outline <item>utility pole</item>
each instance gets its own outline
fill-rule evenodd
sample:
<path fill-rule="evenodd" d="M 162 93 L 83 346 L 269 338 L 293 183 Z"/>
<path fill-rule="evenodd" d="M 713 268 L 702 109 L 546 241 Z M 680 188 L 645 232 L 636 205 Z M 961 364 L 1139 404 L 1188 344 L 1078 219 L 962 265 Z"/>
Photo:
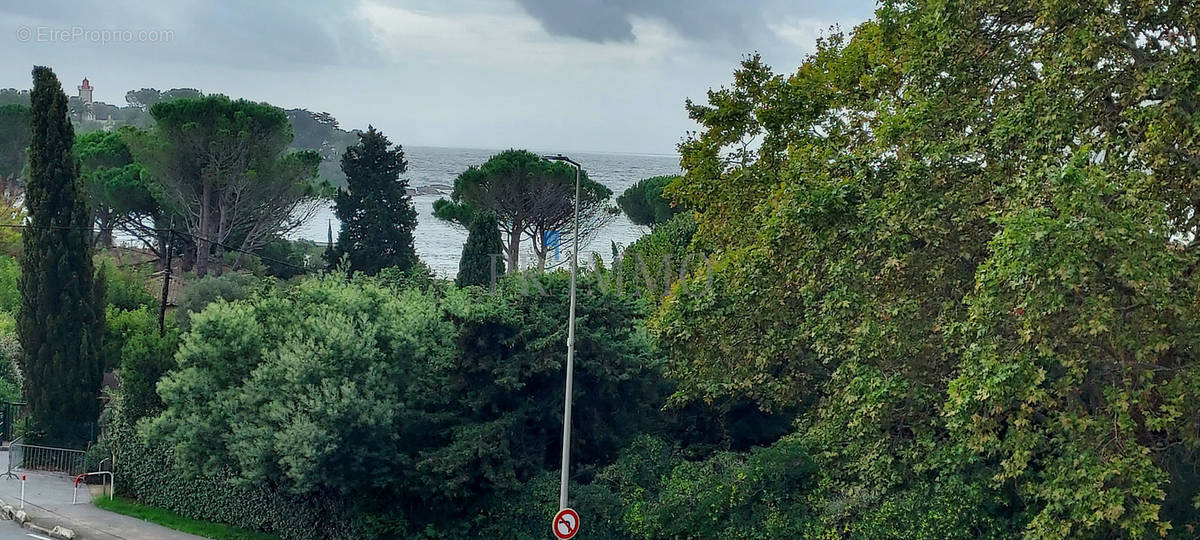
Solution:
<path fill-rule="evenodd" d="M 171 267 L 172 263 L 171 258 L 172 250 L 171 241 L 174 232 L 172 223 L 172 228 L 168 231 L 167 236 L 164 242 L 165 260 L 163 279 L 158 317 L 159 335 L 161 336 L 165 335 L 165 317 L 171 272 Z"/>

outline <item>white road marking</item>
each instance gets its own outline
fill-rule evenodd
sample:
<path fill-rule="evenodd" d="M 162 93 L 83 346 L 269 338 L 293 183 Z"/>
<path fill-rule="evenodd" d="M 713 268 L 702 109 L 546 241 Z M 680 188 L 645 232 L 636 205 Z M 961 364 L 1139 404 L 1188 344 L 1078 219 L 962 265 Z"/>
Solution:
<path fill-rule="evenodd" d="M 27 533 L 27 537 L 28 536 L 39 539 L 40 540 L 53 540 L 53 539 L 31 533 Z"/>

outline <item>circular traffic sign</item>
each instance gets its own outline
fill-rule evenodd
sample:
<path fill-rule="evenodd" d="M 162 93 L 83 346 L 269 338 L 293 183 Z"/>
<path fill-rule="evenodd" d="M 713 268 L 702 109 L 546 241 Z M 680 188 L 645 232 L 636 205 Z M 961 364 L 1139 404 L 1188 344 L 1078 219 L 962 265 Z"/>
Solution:
<path fill-rule="evenodd" d="M 552 528 L 556 537 L 563 540 L 567 540 L 573 538 L 579 530 L 579 516 L 577 512 L 570 508 L 566 508 L 559 511 L 555 516 L 552 524 Z"/>

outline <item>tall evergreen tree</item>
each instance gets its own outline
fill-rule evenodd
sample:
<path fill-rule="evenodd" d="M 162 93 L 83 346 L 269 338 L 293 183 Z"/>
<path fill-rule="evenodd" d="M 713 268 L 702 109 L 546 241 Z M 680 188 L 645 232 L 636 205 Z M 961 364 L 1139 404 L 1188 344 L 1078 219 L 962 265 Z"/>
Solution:
<path fill-rule="evenodd" d="M 496 217 L 491 212 L 482 212 L 475 216 L 471 223 L 467 239 L 461 255 L 456 283 L 460 287 L 491 284 L 493 278 L 505 273 L 505 264 L 503 260 L 503 247 Z"/>
<path fill-rule="evenodd" d="M 103 365 L 100 349 L 104 320 L 102 281 L 94 276 L 90 238 L 92 226 L 74 164 L 73 149 L 74 133 L 68 117 L 67 98 L 52 70 L 40 66 L 33 69 L 32 114 L 32 139 L 30 153 L 30 173 L 25 196 L 30 225 L 24 230 L 19 287 L 22 299 L 18 323 L 19 338 L 24 352 L 27 395 L 32 417 L 46 440 L 62 444 L 79 443 L 91 436 L 99 411 L 99 395 Z"/>
<path fill-rule="evenodd" d="M 375 275 L 383 268 L 392 267 L 407 271 L 419 261 L 412 243 L 417 220 L 417 213 L 407 192 L 408 181 L 399 177 L 407 166 L 401 146 L 392 144 L 383 133 L 370 126 L 368 131 L 359 135 L 359 143 L 346 149 L 342 157 L 342 169 L 347 178 L 347 188 L 339 191 L 335 199 L 335 212 L 342 224 L 336 245 L 326 255 L 330 264 L 335 265 L 346 255 L 351 271 Z"/>

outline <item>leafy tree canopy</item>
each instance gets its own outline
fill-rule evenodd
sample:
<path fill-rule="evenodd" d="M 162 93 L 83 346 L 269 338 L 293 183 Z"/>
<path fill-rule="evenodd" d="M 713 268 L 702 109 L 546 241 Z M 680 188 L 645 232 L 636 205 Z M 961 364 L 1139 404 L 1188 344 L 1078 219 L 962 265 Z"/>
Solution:
<path fill-rule="evenodd" d="M 241 254 L 259 247 L 271 237 L 294 230 L 308 219 L 328 192 L 328 186 L 318 181 L 316 173 L 321 156 L 309 151 L 288 152 L 292 134 L 284 111 L 268 104 L 230 99 L 219 94 L 196 99 L 178 99 L 156 103 L 150 110 L 157 123 L 149 136 L 130 139 L 135 155 L 161 185 L 188 236 L 194 240 L 195 270 L 201 277 L 207 273 L 211 261 L 221 261 L 226 245 L 235 244 Z"/>
<path fill-rule="evenodd" d="M 434 216 L 468 228 L 477 212 L 489 212 L 495 215 L 503 237 L 507 268 L 518 269 L 523 238 L 528 240 L 540 267 L 544 266 L 548 249 L 544 241 L 544 232 L 559 231 L 560 244 L 567 245 L 574 214 L 576 168 L 563 162 L 546 160 L 531 152 L 523 150 L 507 150 L 492 157 L 480 167 L 472 166 L 456 179 L 450 199 L 439 199 L 434 206 Z M 589 179 L 585 170 L 580 175 L 580 194 L 581 235 L 589 234 L 612 219 L 614 209 L 610 206 L 611 190 L 599 183 Z"/>
<path fill-rule="evenodd" d="M 126 141 L 132 128 L 123 128 L 118 131 L 97 131 L 78 136 L 74 149 L 79 166 L 80 176 L 100 230 L 97 240 L 103 245 L 112 246 L 112 229 L 125 222 L 136 228 L 141 225 L 142 219 L 157 217 L 160 213 L 159 199 L 164 197 L 158 184 L 154 183 L 140 163 L 135 162 Z"/>
<path fill-rule="evenodd" d="M 992 502 L 982 509 L 1030 538 L 1138 537 L 1195 527 L 1198 488 L 1185 464 L 1200 446 L 1200 366 L 1191 347 L 1197 336 L 1197 185 L 1197 92 L 1194 9 L 1127 2 L 1094 4 L 1055 1 L 1036 3 L 888 3 L 849 36 L 833 35 L 791 76 L 776 75 L 756 57 L 747 58 L 731 86 L 709 92 L 707 104 L 689 103 L 689 114 L 705 128 L 681 146 L 686 175 L 666 191 L 698 214 L 695 243 L 716 253 L 713 297 L 679 295 L 666 300 L 655 327 L 672 357 L 671 371 L 681 386 L 674 402 L 751 398 L 766 408 L 800 407 L 798 431 L 821 468 L 821 521 L 841 530 L 882 514 L 888 501 L 913 500 L 929 486 L 957 485 Z"/>
<path fill-rule="evenodd" d="M 669 220 L 680 211 L 681 207 L 673 206 L 670 201 L 663 196 L 663 188 L 679 177 L 675 176 L 657 176 L 641 180 L 625 190 L 617 199 L 617 204 L 633 223 L 644 226 L 655 226 Z"/>

